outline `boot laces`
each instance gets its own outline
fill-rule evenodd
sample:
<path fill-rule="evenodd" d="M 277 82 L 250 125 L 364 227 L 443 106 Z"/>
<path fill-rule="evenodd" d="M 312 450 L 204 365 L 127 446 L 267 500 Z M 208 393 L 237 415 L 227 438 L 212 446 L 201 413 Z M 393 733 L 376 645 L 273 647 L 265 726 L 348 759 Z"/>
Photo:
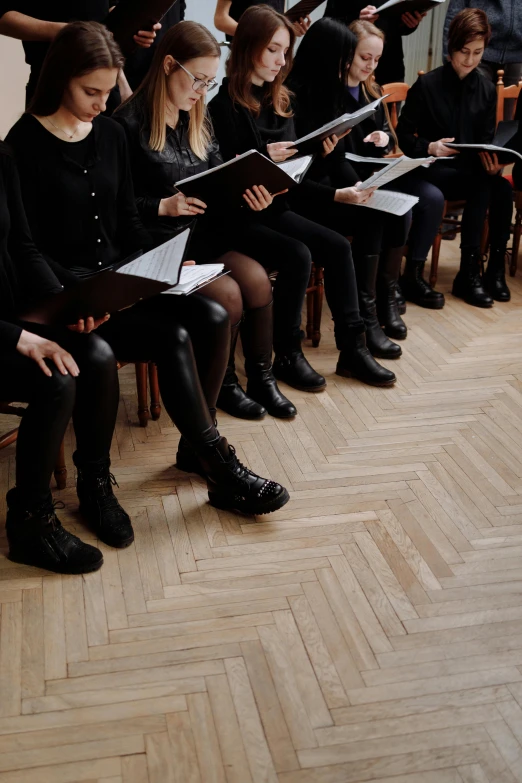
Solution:
<path fill-rule="evenodd" d="M 96 498 L 100 511 L 103 515 L 105 522 L 114 523 L 122 522 L 121 516 L 123 511 L 116 497 L 113 492 L 112 487 L 115 486 L 120 487 L 114 475 L 110 472 L 106 475 L 96 477 L 95 481 L 96 490 L 95 488 Z"/>
<path fill-rule="evenodd" d="M 44 514 L 46 521 L 44 525 L 45 535 L 47 537 L 51 537 L 59 547 L 63 544 L 70 538 L 70 534 L 63 527 L 56 514 L 56 510 L 62 510 L 65 508 L 65 504 L 61 501 L 53 500 Z"/>

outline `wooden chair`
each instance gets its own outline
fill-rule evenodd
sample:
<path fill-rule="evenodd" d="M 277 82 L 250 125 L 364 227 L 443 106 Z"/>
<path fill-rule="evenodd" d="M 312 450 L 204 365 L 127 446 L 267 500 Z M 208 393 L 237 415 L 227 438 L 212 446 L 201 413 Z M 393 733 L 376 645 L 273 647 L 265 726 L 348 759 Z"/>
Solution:
<path fill-rule="evenodd" d="M 324 268 L 318 265 L 313 264 L 308 288 L 306 292 L 307 296 L 307 315 L 306 334 L 308 339 L 311 339 L 313 347 L 318 347 L 321 339 L 321 321 L 324 296 Z"/>
<path fill-rule="evenodd" d="M 135 368 L 138 403 L 138 418 L 141 427 L 147 427 L 150 418 L 155 421 L 159 419 L 161 414 L 161 409 L 157 366 L 153 363 L 135 362 Z M 148 390 L 150 387 L 150 409 L 148 399 Z M 119 367 L 124 366 L 119 364 Z"/>
<path fill-rule="evenodd" d="M 497 82 L 496 86 L 497 96 L 497 109 L 496 118 L 497 124 L 504 119 L 512 120 L 515 114 L 516 104 L 522 89 L 522 80 L 516 85 L 505 87 L 503 80 L 504 74 L 503 69 L 497 72 Z M 515 276 L 518 264 L 518 257 L 522 232 L 522 192 L 514 189 L 515 219 L 513 226 L 513 239 L 510 264 L 509 268 L 510 276 Z M 506 115 L 505 101 L 510 99 L 510 104 Z M 512 177 L 507 176 L 513 186 Z"/>
<path fill-rule="evenodd" d="M 397 106 L 405 101 L 410 88 L 407 83 L 399 82 L 394 82 L 382 86 L 383 94 L 390 94 L 384 100 L 388 107 L 392 129 L 395 131 L 398 123 L 398 111 Z M 397 157 L 402 154 L 395 145 L 392 151 L 385 157 Z"/>

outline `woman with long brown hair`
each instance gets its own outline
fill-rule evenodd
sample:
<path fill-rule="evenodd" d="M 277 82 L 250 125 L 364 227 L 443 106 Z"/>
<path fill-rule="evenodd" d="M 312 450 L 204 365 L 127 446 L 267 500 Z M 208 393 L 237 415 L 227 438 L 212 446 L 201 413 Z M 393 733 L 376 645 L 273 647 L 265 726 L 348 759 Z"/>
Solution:
<path fill-rule="evenodd" d="M 156 243 L 164 241 L 188 226 L 194 227 L 189 253 L 197 263 L 221 262 L 231 274 L 205 287 L 203 295 L 221 303 L 229 314 L 232 334 L 229 361 L 217 405 L 233 416 L 250 419 L 260 418 L 267 412 L 280 418 L 295 417 L 296 409 L 280 392 L 272 372 L 272 286 L 263 267 L 243 253 L 235 252 L 224 228 L 241 219 L 241 211 L 229 208 L 224 197 L 222 207 L 208 210 L 203 202 L 174 192 L 173 184 L 179 180 L 206 171 L 223 162 L 207 116 L 204 95 L 216 85 L 215 78 L 219 64 L 220 48 L 213 35 L 203 25 L 185 20 L 172 28 L 160 43 L 147 76 L 135 94 L 114 116 L 124 129 L 127 137 L 137 205 L 144 223 Z M 244 204 L 254 213 L 262 210 L 274 200 L 266 189 L 255 187 L 244 194 Z M 240 330 L 248 384 L 246 394 L 240 385 L 235 370 L 235 349 Z"/>
<path fill-rule="evenodd" d="M 276 354 L 274 368 L 275 376 L 298 388 L 312 387 L 301 370 L 300 321 L 302 298 L 296 295 L 294 268 L 297 259 L 304 257 L 324 266 L 326 297 L 334 319 L 336 344 L 340 352 L 336 370 L 338 375 L 355 377 L 370 385 L 387 386 L 395 382 L 395 375 L 377 363 L 367 348 L 365 326 L 360 314 L 350 244 L 344 236 L 294 212 L 289 201 L 278 199 L 259 218 L 255 225 L 235 228 L 237 247 L 248 253 L 255 246 L 256 258 L 268 267 L 276 261 L 279 272 L 274 291 L 275 324 L 274 343 Z M 225 159 L 229 159 L 254 147 L 278 163 L 296 153 L 291 149 L 296 138 L 290 92 L 284 83 L 292 63 L 292 52 L 295 36 L 293 27 L 286 18 L 267 6 L 254 6 L 243 13 L 236 30 L 227 67 L 227 78 L 209 107 L 218 141 Z M 365 202 L 371 193 L 359 193 L 354 186 L 341 189 L 306 180 L 289 192 L 289 199 L 298 195 L 323 211 L 335 206 L 334 201 Z M 336 143 L 334 138 L 326 143 L 324 153 L 330 153 Z"/>
<path fill-rule="evenodd" d="M 100 115 L 124 61 L 120 51 L 107 29 L 96 23 L 72 23 L 60 32 L 50 48 L 33 100 L 27 113 L 13 126 L 6 140 L 13 147 L 19 164 L 24 202 L 37 242 L 66 285 L 86 275 L 93 275 L 151 241 L 137 214 L 124 131 L 116 122 Z M 177 463 L 183 469 L 200 471 L 206 476 L 210 502 L 216 506 L 260 515 L 281 507 L 288 501 L 288 492 L 277 483 L 259 477 L 239 463 L 234 450 L 215 428 L 215 406 L 228 358 L 230 329 L 226 311 L 218 304 L 202 296 L 163 296 L 159 295 L 114 314 L 98 331 L 121 361 L 154 361 L 158 368 L 160 391 L 165 408 L 182 434 Z M 76 460 L 80 475 L 88 466 Z"/>

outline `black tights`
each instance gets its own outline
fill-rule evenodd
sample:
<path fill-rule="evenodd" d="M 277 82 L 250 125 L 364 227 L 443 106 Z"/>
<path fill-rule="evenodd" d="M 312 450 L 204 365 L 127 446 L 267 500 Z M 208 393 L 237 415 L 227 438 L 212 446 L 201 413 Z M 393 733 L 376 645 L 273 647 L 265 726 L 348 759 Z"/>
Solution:
<path fill-rule="evenodd" d="M 3 369 L 0 390 L 0 399 L 29 403 L 20 423 L 16 451 L 16 485 L 28 509 L 38 506 L 49 496 L 49 485 L 69 419 L 73 417 L 78 452 L 85 463 L 108 457 L 115 423 L 119 396 L 118 376 L 114 354 L 107 343 L 94 334 L 84 335 L 30 324 L 26 328 L 60 344 L 73 355 L 80 369 L 80 376 L 61 375 L 53 363 L 47 362 L 53 374 L 47 377 L 33 360 L 14 352 L 1 360 Z"/>

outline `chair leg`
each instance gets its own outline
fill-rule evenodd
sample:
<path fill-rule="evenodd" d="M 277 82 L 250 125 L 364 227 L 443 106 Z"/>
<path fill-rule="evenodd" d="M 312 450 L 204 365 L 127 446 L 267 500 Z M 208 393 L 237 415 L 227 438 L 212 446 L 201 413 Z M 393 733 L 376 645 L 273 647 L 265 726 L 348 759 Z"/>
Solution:
<path fill-rule="evenodd" d="M 307 292 L 306 297 L 307 311 L 306 334 L 307 339 L 312 339 L 313 333 L 314 302 L 315 290 L 312 286 Z"/>
<path fill-rule="evenodd" d="M 147 427 L 150 416 L 149 412 L 147 394 L 147 388 L 148 384 L 147 379 L 147 363 L 140 362 L 136 362 L 135 365 L 137 391 L 138 403 L 138 414 L 139 422 L 141 427 Z"/>
<path fill-rule="evenodd" d="M 514 228 L 511 260 L 510 267 L 510 276 L 515 276 L 517 271 L 519 249 L 522 232 L 522 210 L 517 210 Z"/>
<path fill-rule="evenodd" d="M 67 482 L 67 470 L 65 462 L 65 445 L 63 440 L 62 442 L 54 472 L 54 476 L 56 481 L 57 487 L 60 490 L 65 489 Z"/>
<path fill-rule="evenodd" d="M 438 266 L 441 244 L 442 239 L 442 235 L 439 229 L 432 246 L 432 251 L 430 273 L 429 282 L 431 287 L 435 287 L 437 281 L 438 271 Z"/>
<path fill-rule="evenodd" d="M 313 322 L 312 345 L 314 347 L 318 347 L 321 340 L 321 323 L 324 295 L 324 270 L 321 268 L 317 269 L 315 283 L 316 289 L 313 295 Z"/>
<path fill-rule="evenodd" d="M 150 362 L 148 366 L 150 395 L 150 411 L 152 419 L 155 421 L 159 419 L 161 414 L 160 392 L 159 389 L 158 373 L 156 364 Z"/>

